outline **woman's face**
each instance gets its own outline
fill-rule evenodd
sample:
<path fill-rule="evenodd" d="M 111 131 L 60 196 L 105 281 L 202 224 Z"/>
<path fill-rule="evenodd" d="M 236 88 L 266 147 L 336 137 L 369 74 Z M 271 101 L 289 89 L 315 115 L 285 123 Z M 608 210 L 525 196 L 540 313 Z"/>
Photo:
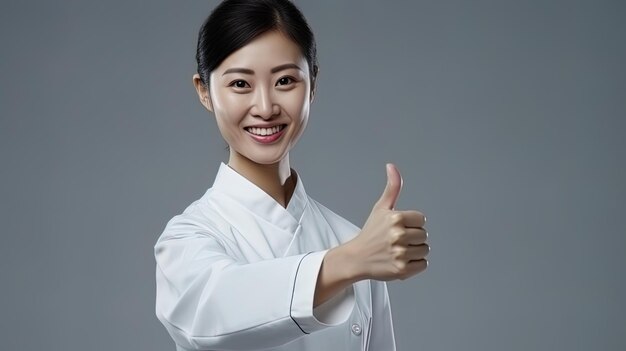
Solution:
<path fill-rule="evenodd" d="M 211 73 L 208 99 L 203 102 L 208 109 L 214 112 L 220 132 L 230 147 L 231 159 L 243 156 L 251 161 L 261 164 L 274 164 L 286 157 L 304 131 L 308 121 L 309 109 L 312 98 L 310 77 L 308 63 L 297 45 L 278 31 L 269 31 L 259 36 L 229 56 Z"/>

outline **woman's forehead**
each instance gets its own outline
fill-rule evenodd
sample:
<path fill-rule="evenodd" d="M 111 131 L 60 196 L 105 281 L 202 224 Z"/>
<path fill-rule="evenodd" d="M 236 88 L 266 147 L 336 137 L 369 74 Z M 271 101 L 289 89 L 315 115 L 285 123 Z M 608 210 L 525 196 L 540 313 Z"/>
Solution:
<path fill-rule="evenodd" d="M 276 31 L 271 31 L 262 34 L 241 48 L 232 53 L 212 72 L 221 75 L 227 70 L 234 68 L 244 68 L 252 70 L 256 73 L 270 73 L 271 69 L 277 66 L 292 63 L 300 67 L 306 73 L 308 70 L 308 64 L 299 47 L 296 43 L 281 33 Z"/>

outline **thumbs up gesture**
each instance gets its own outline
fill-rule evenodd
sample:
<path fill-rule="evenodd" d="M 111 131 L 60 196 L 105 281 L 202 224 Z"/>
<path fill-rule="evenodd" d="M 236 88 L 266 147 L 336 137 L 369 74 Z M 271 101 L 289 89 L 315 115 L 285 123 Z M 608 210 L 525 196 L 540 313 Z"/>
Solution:
<path fill-rule="evenodd" d="M 398 279 L 404 280 L 426 269 L 428 264 L 425 258 L 431 248 L 426 244 L 427 232 L 424 228 L 426 217 L 418 211 L 399 211 L 394 209 L 402 187 L 402 178 L 394 164 L 387 164 L 387 184 L 380 198 L 374 206 L 360 233 L 347 243 L 350 248 L 359 270 L 358 275 L 363 279 L 371 279 L 387 281 Z"/>

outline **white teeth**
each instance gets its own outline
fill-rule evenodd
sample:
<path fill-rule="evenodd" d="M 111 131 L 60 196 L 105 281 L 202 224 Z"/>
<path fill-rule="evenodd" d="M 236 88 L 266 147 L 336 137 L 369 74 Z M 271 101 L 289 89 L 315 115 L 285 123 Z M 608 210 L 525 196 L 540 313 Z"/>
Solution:
<path fill-rule="evenodd" d="M 250 127 L 246 128 L 248 131 L 254 134 L 264 136 L 274 134 L 280 131 L 283 127 L 282 124 L 281 126 L 277 126 L 270 128 L 258 128 Z"/>

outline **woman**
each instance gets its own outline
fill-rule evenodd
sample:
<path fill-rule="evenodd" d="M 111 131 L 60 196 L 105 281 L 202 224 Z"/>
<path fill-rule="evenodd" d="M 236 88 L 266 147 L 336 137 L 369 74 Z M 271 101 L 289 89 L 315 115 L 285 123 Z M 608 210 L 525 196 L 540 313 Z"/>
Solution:
<path fill-rule="evenodd" d="M 213 114 L 230 151 L 228 164 L 221 163 L 213 184 L 203 196 L 169 221 L 155 246 L 157 294 L 156 313 L 180 350 L 396 350 L 389 298 L 385 281 L 407 278 L 424 270 L 429 247 L 426 243 L 425 217 L 418 211 L 395 211 L 394 206 L 402 185 L 400 174 L 392 164 L 387 165 L 388 184 L 362 229 L 336 214 L 310 197 L 299 174 L 289 166 L 289 153 L 306 128 L 318 70 L 314 37 L 300 11 L 288 0 L 226 0 L 216 7 L 200 29 L 197 52 L 198 72 L 192 78 L 201 103 Z"/>

